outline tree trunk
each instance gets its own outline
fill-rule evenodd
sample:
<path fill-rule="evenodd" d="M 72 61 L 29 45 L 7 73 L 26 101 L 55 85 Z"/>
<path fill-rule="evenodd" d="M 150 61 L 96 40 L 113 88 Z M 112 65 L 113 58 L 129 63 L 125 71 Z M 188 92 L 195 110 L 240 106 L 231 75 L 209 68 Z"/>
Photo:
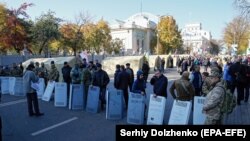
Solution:
<path fill-rule="evenodd" d="M 46 40 L 44 41 L 43 42 L 39 49 L 39 54 L 40 56 L 42 52 L 47 41 Z"/>

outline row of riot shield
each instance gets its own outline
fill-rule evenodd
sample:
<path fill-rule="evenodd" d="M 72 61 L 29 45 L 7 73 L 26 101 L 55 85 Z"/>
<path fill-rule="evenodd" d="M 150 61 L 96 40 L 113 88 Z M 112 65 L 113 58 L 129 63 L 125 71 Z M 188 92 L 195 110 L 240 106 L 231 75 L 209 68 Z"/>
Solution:
<path fill-rule="evenodd" d="M 112 90 L 106 90 L 106 118 L 112 120 L 118 120 L 123 118 L 127 113 L 127 122 L 130 124 L 144 124 L 146 119 L 146 124 L 163 124 L 164 114 L 165 109 L 166 101 L 165 97 L 157 96 L 150 95 L 147 117 L 145 115 L 145 96 L 139 94 L 133 93 L 129 93 L 129 97 L 128 106 L 126 111 L 125 103 L 122 91 L 114 89 Z M 63 82 L 48 82 L 46 89 L 45 87 L 44 78 L 40 78 L 38 83 L 32 83 L 32 87 L 37 90 L 38 98 L 49 102 L 54 92 L 54 105 L 57 107 L 65 107 L 68 105 L 69 109 L 74 110 L 85 110 L 91 113 L 98 113 L 100 110 L 100 87 L 90 86 L 87 94 L 83 93 L 85 92 L 84 88 L 82 84 L 70 84 L 70 91 L 69 100 L 67 97 L 67 84 Z M 192 103 L 194 104 L 193 113 L 193 124 L 203 124 L 205 120 L 205 116 L 202 112 L 202 108 L 204 104 L 205 97 L 200 97 L 196 96 L 193 102 L 189 101 L 182 101 L 174 100 L 169 119 L 168 124 L 176 125 L 179 124 L 183 125 L 188 124 L 191 112 L 192 107 Z M 8 94 L 16 96 L 25 96 L 23 89 L 23 78 L 19 77 L 0 77 L 1 94 Z"/>
<path fill-rule="evenodd" d="M 162 125 L 164 120 L 164 115 L 166 103 L 165 97 L 159 96 L 155 97 L 152 95 L 150 95 L 149 105 L 148 109 L 147 118 L 145 115 L 145 96 L 139 94 L 133 93 L 129 93 L 129 98 L 127 111 L 125 109 L 125 104 L 123 96 L 123 92 L 120 90 L 107 91 L 107 101 L 106 118 L 112 120 L 121 119 L 127 113 L 127 122 L 130 124 L 143 124 L 152 125 Z M 201 97 L 195 96 L 194 98 L 194 102 L 190 101 L 184 101 L 174 100 L 169 119 L 168 124 L 171 125 L 185 125 L 189 124 L 190 116 L 192 112 L 192 103 L 194 103 L 193 116 L 193 125 L 199 125 L 204 124 L 205 116 L 202 112 L 202 108 L 204 104 L 205 97 Z"/>

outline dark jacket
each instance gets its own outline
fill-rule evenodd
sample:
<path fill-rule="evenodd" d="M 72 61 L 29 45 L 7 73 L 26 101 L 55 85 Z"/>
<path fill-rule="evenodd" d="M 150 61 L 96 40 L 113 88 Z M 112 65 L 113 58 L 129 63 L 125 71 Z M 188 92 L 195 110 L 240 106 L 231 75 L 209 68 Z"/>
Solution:
<path fill-rule="evenodd" d="M 108 75 L 107 72 L 101 69 L 101 70 L 95 72 L 93 76 L 92 85 L 97 86 L 101 88 L 106 88 L 106 87 L 108 84 L 110 80 Z"/>
<path fill-rule="evenodd" d="M 153 77 L 150 82 L 153 86 L 153 90 L 154 94 L 159 95 L 157 96 L 162 96 L 167 97 L 167 91 L 168 81 L 167 77 L 166 77 L 162 74 L 159 78 Z"/>
<path fill-rule="evenodd" d="M 148 64 L 144 63 L 142 67 L 142 70 L 144 75 L 148 75 L 150 70 L 150 68 Z"/>
<path fill-rule="evenodd" d="M 192 71 L 190 82 L 193 84 L 194 88 L 199 88 L 200 90 L 202 83 L 202 77 L 200 72 L 198 72 L 194 71 L 193 73 Z"/>
<path fill-rule="evenodd" d="M 137 74 L 137 78 L 134 82 L 132 88 L 132 92 L 136 93 L 140 93 L 140 95 L 142 91 L 143 92 L 145 93 L 146 83 L 144 80 L 145 79 L 140 79 L 140 75 L 144 74 L 143 73 L 142 71 L 138 71 Z"/>
<path fill-rule="evenodd" d="M 229 73 L 232 77 L 232 80 L 234 84 L 238 84 L 237 79 L 237 74 L 246 74 L 246 72 L 241 68 L 243 68 L 241 64 L 239 63 L 241 62 L 237 62 L 233 64 L 229 67 Z"/>
<path fill-rule="evenodd" d="M 117 90 L 118 88 L 118 76 L 121 71 L 119 70 L 121 69 L 119 69 L 115 71 L 114 78 L 114 86 Z"/>
<path fill-rule="evenodd" d="M 176 65 L 176 66 L 181 67 L 181 64 L 182 62 L 180 58 L 177 58 Z"/>
<path fill-rule="evenodd" d="M 133 84 L 134 80 L 134 74 L 133 69 L 129 68 L 128 68 L 124 70 L 126 70 L 126 71 L 129 75 L 129 81 L 130 79 L 129 83 L 130 85 Z"/>
<path fill-rule="evenodd" d="M 117 88 L 119 89 L 123 89 L 121 90 L 125 89 L 128 89 L 128 87 L 130 83 L 130 78 L 128 73 L 124 70 L 122 71 L 118 74 L 117 81 Z"/>
<path fill-rule="evenodd" d="M 168 56 L 167 61 L 167 68 L 173 68 L 173 58 L 170 56 Z"/>
<path fill-rule="evenodd" d="M 64 66 L 61 70 L 61 71 L 63 75 L 64 82 L 68 83 L 72 82 L 71 81 L 70 73 L 72 68 L 69 66 Z"/>
<path fill-rule="evenodd" d="M 188 69 L 188 65 L 187 61 L 184 61 L 181 66 L 182 68 L 182 72 L 189 70 Z"/>

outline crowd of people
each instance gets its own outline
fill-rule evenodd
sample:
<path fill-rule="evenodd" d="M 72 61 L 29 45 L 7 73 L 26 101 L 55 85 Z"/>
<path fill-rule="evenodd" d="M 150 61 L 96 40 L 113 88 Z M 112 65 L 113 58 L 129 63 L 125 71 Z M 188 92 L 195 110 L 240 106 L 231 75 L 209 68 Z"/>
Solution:
<path fill-rule="evenodd" d="M 206 124 L 222 124 L 223 115 L 220 111 L 224 100 L 225 90 L 229 89 L 233 93 L 237 88 L 237 104 L 241 106 L 241 101 L 248 102 L 249 96 L 250 74 L 250 59 L 246 57 L 237 57 L 237 56 L 220 59 L 216 58 L 194 57 L 184 57 L 174 56 L 176 59 L 177 72 L 181 75 L 180 79 L 175 80 L 169 89 L 171 96 L 175 99 L 182 101 L 193 101 L 194 96 L 201 96 L 206 97 L 203 110 L 207 117 L 205 123 Z M 68 62 L 64 62 L 64 65 L 60 71 L 64 82 L 67 83 L 67 93 L 69 98 L 70 84 L 82 84 L 87 95 L 89 86 L 96 86 L 100 88 L 100 93 L 101 109 L 103 110 L 106 104 L 105 97 L 107 85 L 109 84 L 110 80 L 108 73 L 102 69 L 102 64 L 97 60 L 87 62 L 85 58 L 77 61 L 73 67 L 71 67 Z M 29 115 L 31 116 L 35 115 L 40 116 L 44 114 L 40 112 L 38 105 L 36 92 L 31 87 L 30 82 L 37 82 L 39 77 L 44 78 L 46 85 L 50 81 L 59 82 L 60 73 L 56 66 L 54 61 L 51 61 L 50 71 L 45 67 L 44 63 L 39 64 L 38 62 L 32 62 L 24 72 L 21 64 L 18 66 L 14 63 L 12 69 L 4 69 L 0 67 L 0 76 L 8 76 L 23 77 L 25 80 L 24 84 L 26 89 Z M 142 67 L 134 73 L 134 70 L 131 68 L 130 63 L 122 64 L 117 64 L 114 74 L 114 86 L 115 88 L 123 91 L 126 108 L 128 107 L 129 92 L 140 94 L 146 96 L 146 85 L 150 71 L 148 60 L 144 60 Z M 164 73 L 165 59 L 158 56 L 155 63 L 154 70 L 154 75 L 149 81 L 153 88 L 153 93 L 155 97 L 160 96 L 168 97 L 168 78 Z M 167 68 L 173 68 L 173 57 L 170 55 L 167 59 Z M 202 73 L 200 67 L 204 68 Z"/>
<path fill-rule="evenodd" d="M 192 96 L 202 96 L 206 97 L 203 109 L 203 111 L 206 115 L 206 119 L 205 124 L 222 124 L 224 115 L 222 112 L 223 104 L 225 97 L 226 91 L 229 90 L 233 95 L 237 87 L 237 105 L 241 105 L 241 101 L 248 102 L 249 97 L 250 75 L 250 58 L 246 57 L 236 56 L 232 56 L 234 57 L 216 58 L 190 57 L 182 58 L 177 57 L 176 66 L 177 64 L 177 71 L 182 75 L 181 79 L 175 81 L 171 87 L 170 91 L 174 98 L 181 100 L 193 100 Z M 204 70 L 201 74 L 200 67 L 203 66 Z M 175 88 L 177 92 L 177 97 L 174 92 Z M 207 69 L 210 68 L 210 71 Z"/>

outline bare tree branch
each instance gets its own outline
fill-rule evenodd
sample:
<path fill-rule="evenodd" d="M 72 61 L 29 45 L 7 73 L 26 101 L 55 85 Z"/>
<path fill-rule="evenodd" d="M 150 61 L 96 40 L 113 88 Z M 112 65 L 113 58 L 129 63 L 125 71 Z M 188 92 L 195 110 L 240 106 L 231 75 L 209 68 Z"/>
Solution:
<path fill-rule="evenodd" d="M 250 1 L 248 0 L 235 0 L 234 2 L 234 6 L 238 9 L 240 10 L 242 16 L 247 17 L 249 17 L 250 9 Z"/>

